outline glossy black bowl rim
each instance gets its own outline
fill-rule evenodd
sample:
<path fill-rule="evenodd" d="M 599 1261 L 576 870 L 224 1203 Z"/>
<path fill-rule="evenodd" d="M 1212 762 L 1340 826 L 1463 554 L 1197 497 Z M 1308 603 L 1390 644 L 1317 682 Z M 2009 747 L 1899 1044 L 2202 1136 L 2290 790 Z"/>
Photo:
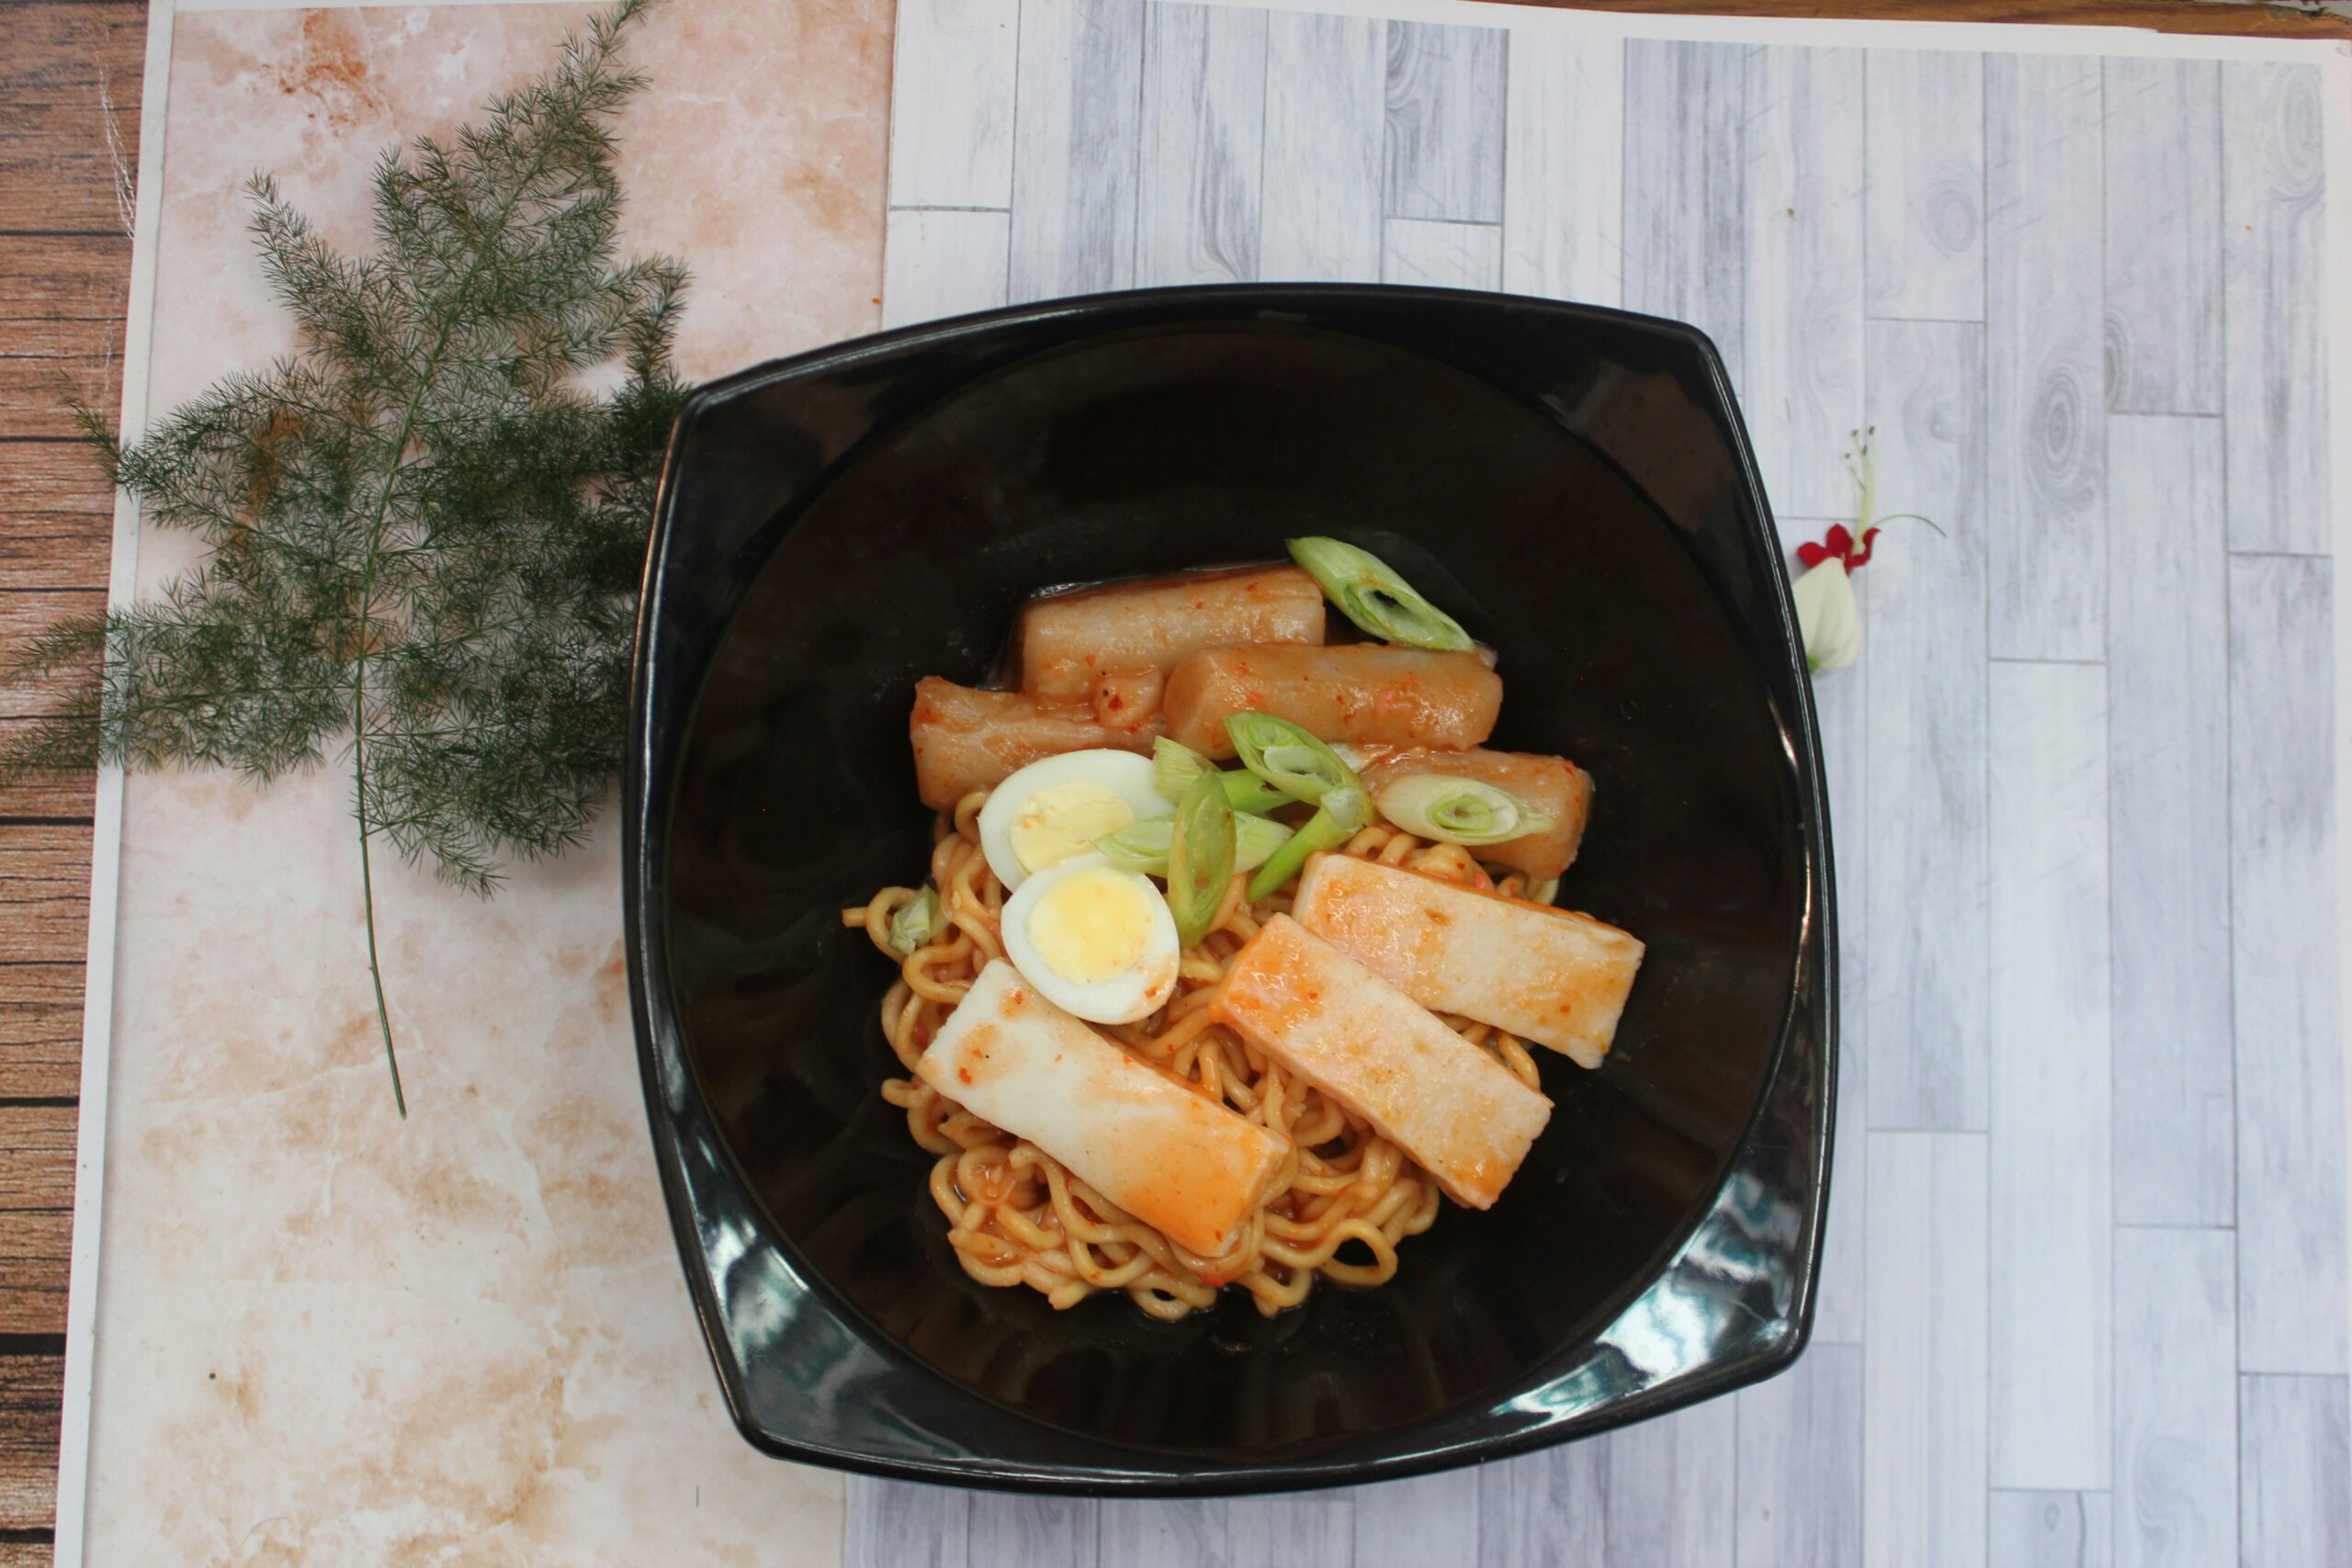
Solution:
<path fill-rule="evenodd" d="M 1788 573 L 1751 445 L 1721 355 L 1705 333 L 1686 322 L 1611 308 L 1487 291 L 1365 283 L 1242 283 L 1136 289 L 1050 299 L 888 330 L 768 361 L 694 387 L 680 402 L 664 454 L 641 582 L 623 764 L 623 890 L 626 958 L 642 1085 L 662 1194 L 698 1324 L 733 1425 L 749 1444 L 775 1458 L 888 1479 L 1038 1494 L 1106 1497 L 1243 1495 L 1396 1480 L 1532 1452 L 1657 1416 L 1776 1376 L 1803 1354 L 1813 1331 L 1831 1173 L 1838 1072 L 1838 978 L 1834 863 L 1816 713 Z M 1124 325 L 1144 324 L 1157 307 L 1188 310 L 1199 322 L 1279 321 L 1301 306 L 1363 299 L 1476 306 L 1613 323 L 1679 340 L 1696 354 L 1724 424 L 1751 530 L 1758 531 L 1781 648 L 1794 669 L 1784 728 L 1792 736 L 1804 901 L 1789 994 L 1766 1077 L 1708 1207 L 1702 1208 L 1661 1249 L 1657 1270 L 1629 1284 L 1620 1314 L 1668 1280 L 1754 1154 L 1758 1128 L 1792 1092 L 1787 1060 L 1792 1038 L 1809 1019 L 1821 1059 L 1809 1201 L 1802 1216 L 1805 1242 L 1788 1311 L 1767 1346 L 1735 1362 L 1713 1364 L 1580 1416 L 1368 1460 L 1334 1453 L 1296 1461 L 1245 1461 L 1197 1474 L 996 1461 L 978 1455 L 923 1461 L 877 1456 L 768 1430 L 752 1414 L 696 1240 L 696 1211 L 684 1185 L 679 1133 L 663 1100 L 664 1074 L 683 1072 L 692 1116 L 716 1122 L 691 1055 L 665 1064 L 652 1017 L 656 998 L 670 1012 L 667 977 L 652 974 L 668 937 L 650 829 L 670 808 L 671 780 L 653 775 L 651 690 L 667 544 L 676 530 L 680 457 L 689 430 L 706 410 L 765 385 L 830 371 L 924 343 L 984 336 L 1002 327 L 1073 317 L 1106 316 Z M 875 1330 L 812 1272 L 808 1282 L 848 1333 L 875 1343 Z M 753 1210 L 773 1224 L 723 1135 L 713 1136 Z M 912 1376 L 953 1382 L 885 1340 L 879 1347 Z"/>

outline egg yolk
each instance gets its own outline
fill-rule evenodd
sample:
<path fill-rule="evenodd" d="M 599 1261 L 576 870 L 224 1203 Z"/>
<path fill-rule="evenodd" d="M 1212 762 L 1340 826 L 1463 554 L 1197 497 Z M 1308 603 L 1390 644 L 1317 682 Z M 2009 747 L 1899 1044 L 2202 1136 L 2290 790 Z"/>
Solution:
<path fill-rule="evenodd" d="M 1150 899 L 1131 875 L 1104 864 L 1078 870 L 1046 890 L 1029 912 L 1025 931 L 1039 961 L 1059 976 L 1078 985 L 1101 984 L 1134 967 L 1144 956 L 1152 925 Z"/>
<path fill-rule="evenodd" d="M 1125 799 L 1108 786 L 1088 780 L 1077 780 L 1042 788 L 1023 802 L 1006 830 L 1012 852 L 1025 872 L 1035 874 L 1091 849 L 1092 840 L 1131 825 L 1137 818 Z"/>

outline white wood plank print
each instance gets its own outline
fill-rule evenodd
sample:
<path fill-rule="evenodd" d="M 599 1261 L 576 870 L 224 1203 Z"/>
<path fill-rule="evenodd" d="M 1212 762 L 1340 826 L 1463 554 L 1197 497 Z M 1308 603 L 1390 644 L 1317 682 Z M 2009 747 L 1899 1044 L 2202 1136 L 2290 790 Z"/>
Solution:
<path fill-rule="evenodd" d="M 2324 321 L 2348 259 L 2325 254 L 2326 164 L 2319 67 L 2148 57 L 1762 46 L 1625 35 L 1508 6 L 1393 17 L 1169 0 L 906 0 L 899 9 L 884 311 L 892 326 L 1018 300 L 1170 281 L 1384 278 L 1621 305 L 1696 322 L 1723 353 L 1790 547 L 1850 514 L 1840 454 L 1854 424 L 1877 423 L 1883 505 L 1937 522 L 1894 525 L 1855 582 L 1865 623 L 1862 663 L 1816 679 L 1844 935 L 1838 1141 L 1813 1348 L 1786 1377 L 1655 1425 L 1480 1469 L 1381 1487 L 1249 1499 L 1094 1505 L 850 1480 L 849 1562 L 860 1565 L 1607 1566 L 2337 1564 L 2352 1560 L 2352 1408 L 2346 1405 L 2343 1043 L 2335 1001 L 2333 539 Z"/>
<path fill-rule="evenodd" d="M 1500 29 L 1393 22 L 1387 29 L 1386 211 L 1394 217 L 1492 224 L 1501 220 L 1507 36 Z"/>
<path fill-rule="evenodd" d="M 1991 1363 L 2002 1371 L 1992 1385 L 1991 1482 L 2001 1488 L 2095 1491 L 2108 1486 L 2109 1442 L 2111 1166 L 2108 818 L 2109 787 L 2107 671 L 2093 664 L 1996 664 L 1991 682 L 1992 973 L 1991 1233 Z"/>
<path fill-rule="evenodd" d="M 1377 276 L 1382 251 L 1385 132 L 1385 27 L 1375 19 L 1281 11 L 1268 16 L 1259 277 L 1267 281 L 1345 281 Z"/>
<path fill-rule="evenodd" d="M 2234 62 L 2222 67 L 2225 308 L 2225 409 L 2228 416 L 2230 545 L 2236 549 L 2325 553 L 2333 547 L 2328 497 L 2330 451 L 2324 316 L 2323 200 L 2327 176 L 2322 141 L 2321 76 L 2312 66 Z M 2341 276 L 2348 259 L 2335 256 L 2333 270 Z"/>
<path fill-rule="evenodd" d="M 899 0 L 896 35 L 890 156 L 890 197 L 893 206 L 1007 209 L 1011 206 L 1015 55 L 1019 14 L 1017 6 L 969 4 L 967 0 Z"/>
<path fill-rule="evenodd" d="M 2221 412 L 2222 368 L 2220 66 L 2212 62 L 2120 59 L 2103 62 L 2108 406 L 2117 412 L 2204 413 Z"/>
<path fill-rule="evenodd" d="M 1863 56 L 1853 49 L 1787 49 L 1753 51 L 1746 67 L 1745 279 L 1740 395 L 1750 436 L 1774 512 L 1806 517 L 1834 517 L 1851 508 L 1853 489 L 1841 466 L 1823 457 L 1841 451 L 1863 423 Z"/>
<path fill-rule="evenodd" d="M 1863 1561 L 1876 1568 L 1986 1568 L 1987 1177 L 1985 1137 L 1980 1134 L 1871 1133 L 1865 1146 L 1864 1177 L 1871 1186 L 1864 1381 Z"/>
<path fill-rule="evenodd" d="M 1007 258 L 1010 215 L 1001 211 L 912 209 L 893 210 L 888 214 L 884 289 L 884 326 L 896 327 L 994 308 L 1007 303 Z"/>
<path fill-rule="evenodd" d="M 2319 869 L 2335 865 L 2333 807 L 2333 664 L 2312 656 L 2326 645 L 2333 619 L 2331 562 L 2314 558 L 2247 556 L 2230 562 L 2232 929 L 2238 1102 L 2238 1368 L 2246 1372 L 2342 1373 L 2346 1370 L 2344 1102 L 2344 1055 L 2336 1029 L 2337 992 L 2333 879 Z"/>
<path fill-rule="evenodd" d="M 1514 36 L 1509 51 L 1507 156 L 1504 168 L 1504 254 L 1502 288 L 1510 292 L 1606 305 L 1620 304 L 1623 295 L 1624 41 L 1612 38 L 1546 33 Z"/>
<path fill-rule="evenodd" d="M 2111 539 L 2108 660 L 2110 676 L 2112 908 L 2114 1047 L 2115 1219 L 2123 1224 L 2228 1225 L 2235 1214 L 2228 836 L 2212 829 L 2228 818 L 2228 578 L 2216 565 L 2223 558 L 2223 437 L 2218 420 L 2115 415 L 2109 423 L 2110 504 L 2120 523 Z"/>
<path fill-rule="evenodd" d="M 1267 54 L 1267 17 L 1261 12 L 1206 6 L 1159 4 L 1147 9 L 1144 33 L 1136 276 L 1136 287 L 1239 281 L 1258 276 Z"/>
<path fill-rule="evenodd" d="M 2122 1228 L 2117 1233 L 2114 1260 L 2117 1344 L 2131 1349 L 2118 1358 L 2116 1371 L 2114 1556 L 2119 1568 L 2235 1562 L 2238 1501 L 2234 1358 L 2235 1247 L 2229 1230 Z"/>
<path fill-rule="evenodd" d="M 1863 1358 L 1859 1346 L 1817 1344 L 1789 1373 L 1738 1393 L 1737 1560 L 1740 1568 L 1860 1568 L 1862 1563 Z"/>
<path fill-rule="evenodd" d="M 2083 660 L 2100 658 L 2105 636 L 2105 362 L 2101 254 L 2102 94 L 2100 62 L 2079 56 L 1994 56 L 1986 61 L 1989 591 L 1991 653 L 1996 657 Z"/>
<path fill-rule="evenodd" d="M 1869 1124 L 1875 1129 L 1984 1130 L 1989 1108 L 1988 845 L 1984 391 L 1984 329 L 1969 323 L 1887 321 L 1871 323 L 1865 372 L 1882 492 L 1939 522 L 1941 536 L 1917 527 L 1889 539 L 1861 573 L 1866 654 L 1856 671 L 1867 686 L 1870 715 L 1864 826 L 1869 907 L 1883 915 L 1859 929 L 1867 973 Z"/>
<path fill-rule="evenodd" d="M 1867 52 L 1864 151 L 1867 178 L 1867 303 L 1871 315 L 1885 318 L 1982 321 L 1985 311 L 1984 215 L 1985 186 L 1984 64 L 1980 55 L 1959 52 L 1871 50 Z"/>

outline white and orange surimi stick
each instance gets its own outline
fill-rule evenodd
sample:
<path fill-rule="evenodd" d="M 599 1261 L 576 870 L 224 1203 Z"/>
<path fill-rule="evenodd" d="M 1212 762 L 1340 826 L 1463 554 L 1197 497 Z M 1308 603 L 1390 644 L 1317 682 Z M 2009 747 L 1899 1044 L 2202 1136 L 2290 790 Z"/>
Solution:
<path fill-rule="evenodd" d="M 1097 720 L 1094 710 L 1081 704 L 1046 703 L 1021 693 L 966 688 L 934 676 L 918 681 L 909 726 L 919 795 L 924 806 L 944 811 L 970 791 L 993 788 L 1019 769 L 1048 756 L 1107 747 L 1148 753 L 1154 736 L 1163 731 L 1155 710 L 1139 722 L 1114 728 Z"/>
<path fill-rule="evenodd" d="M 1037 994 L 1011 964 L 989 962 L 916 1065 L 924 1081 L 974 1114 L 1037 1145 L 1112 1202 L 1196 1255 L 1210 1258 L 1227 1253 L 1279 1179 L 1292 1145 L 1285 1135 L 1258 1125 L 1132 1055 Z"/>
<path fill-rule="evenodd" d="M 1552 1112 L 1549 1100 L 1362 963 L 1310 933 L 1287 916 L 1277 915 L 1236 955 L 1212 1009 L 1216 1019 L 1364 1120 L 1429 1173 L 1447 1195 L 1472 1208 L 1489 1208 L 1513 1176 Z"/>
<path fill-rule="evenodd" d="M 1225 721 L 1242 712 L 1263 712 L 1288 720 L 1329 743 L 1466 748 L 1485 742 L 1498 722 L 1503 683 L 1478 654 L 1352 643 L 1329 647 L 1260 646 L 1204 648 L 1187 656 L 1170 671 L 1162 698 L 1170 737 L 1216 760 L 1237 755 Z"/>
<path fill-rule="evenodd" d="M 1046 700 L 1085 700 L 1104 672 L 1165 672 L 1196 649 L 1230 644 L 1322 644 L 1326 624 L 1324 592 L 1308 574 L 1291 565 L 1128 581 L 1032 601 L 1022 613 L 1019 626 L 1023 690 Z"/>
<path fill-rule="evenodd" d="M 1435 877 L 1353 857 L 1328 853 L 1310 863 L 1298 888 L 1293 910 L 1304 928 L 1355 956 L 1425 1007 L 1483 1022 L 1563 1053 L 1585 1067 L 1597 1069 L 1610 1047 L 1645 951 L 1643 942 L 1616 928 L 1580 914 L 1486 893 Z"/>

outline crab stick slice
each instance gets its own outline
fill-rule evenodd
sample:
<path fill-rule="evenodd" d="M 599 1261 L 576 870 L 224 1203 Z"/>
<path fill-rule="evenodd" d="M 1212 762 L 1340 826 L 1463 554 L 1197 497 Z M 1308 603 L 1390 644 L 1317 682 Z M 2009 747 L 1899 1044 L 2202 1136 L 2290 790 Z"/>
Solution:
<path fill-rule="evenodd" d="M 1019 626 L 1023 690 L 1045 700 L 1069 701 L 1087 699 L 1099 673 L 1145 670 L 1164 673 L 1195 649 L 1224 644 L 1321 644 L 1326 624 L 1324 594 L 1313 578 L 1295 567 L 1285 565 L 1215 572 L 1190 572 L 1079 591 L 1034 601 L 1023 611 Z"/>
<path fill-rule="evenodd" d="M 1476 1209 L 1488 1208 L 1511 1179 L 1550 1116 L 1552 1101 L 1363 964 L 1309 932 L 1290 917 L 1277 915 L 1237 954 L 1214 1005 L 1216 1018 L 1363 1118 L 1426 1170 L 1454 1201 Z"/>
<path fill-rule="evenodd" d="M 1040 996 L 1010 964 L 996 959 L 986 965 L 916 1066 L 924 1081 L 974 1114 L 1037 1145 L 1119 1207 L 1196 1255 L 1214 1258 L 1227 1251 L 1278 1179 L 1292 1146 L 1286 1136 L 1254 1123 L 1124 1050 Z"/>
<path fill-rule="evenodd" d="M 1645 951 L 1644 943 L 1621 930 L 1578 913 L 1482 892 L 1422 874 L 1334 853 L 1313 861 L 1302 878 L 1293 909 L 1304 928 L 1356 957 L 1425 1007 L 1484 1022 L 1563 1053 L 1587 1068 L 1598 1068 L 1610 1045 Z"/>

